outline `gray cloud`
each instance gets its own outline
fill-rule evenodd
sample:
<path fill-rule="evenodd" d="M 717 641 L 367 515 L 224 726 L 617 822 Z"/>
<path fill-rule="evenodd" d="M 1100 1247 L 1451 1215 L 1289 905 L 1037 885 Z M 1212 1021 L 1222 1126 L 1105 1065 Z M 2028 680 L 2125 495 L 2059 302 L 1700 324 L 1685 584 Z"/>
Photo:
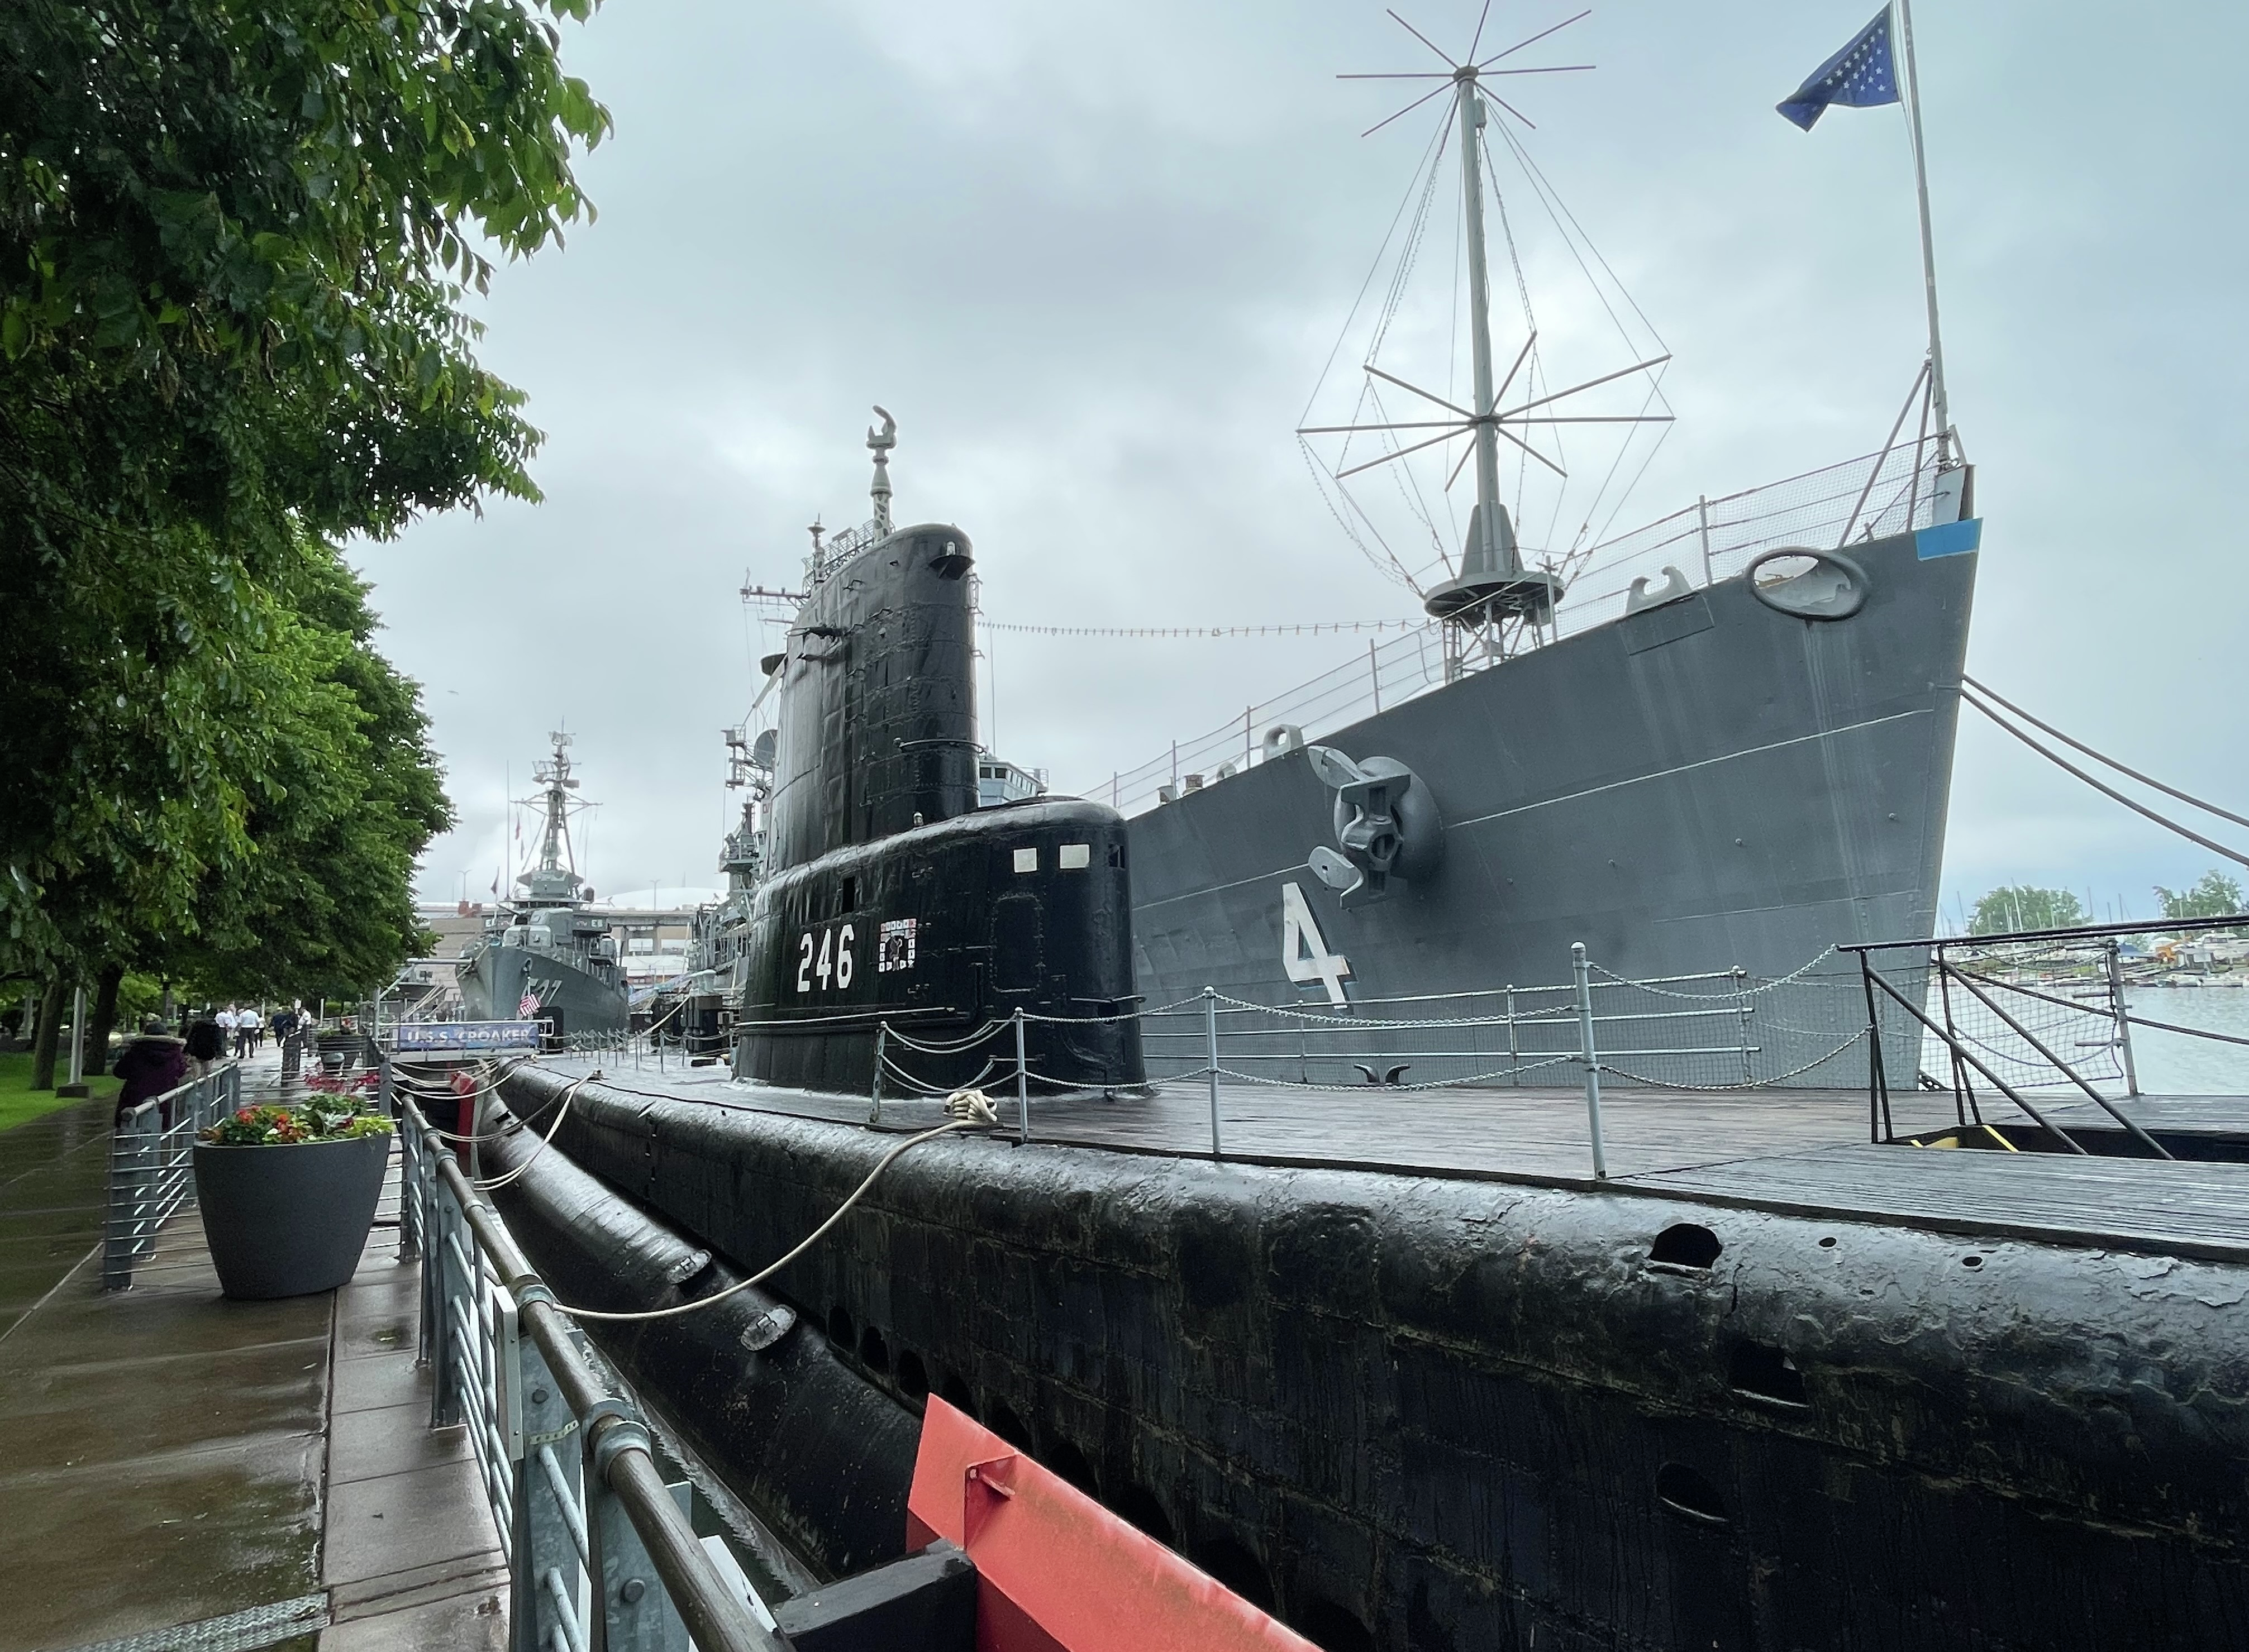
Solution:
<path fill-rule="evenodd" d="M 734 599 L 744 572 L 773 586 L 800 578 L 806 523 L 863 516 L 868 404 L 897 413 L 899 514 L 958 521 L 975 539 L 992 618 L 1059 624 L 1257 622 L 1406 616 L 1414 605 L 1344 540 L 1304 472 L 1291 432 L 1430 129 L 1417 114 L 1364 141 L 1389 89 L 1337 83 L 1337 71 L 1415 65 L 1418 48 L 1372 5 L 761 4 L 611 2 L 564 51 L 616 113 L 617 134 L 582 169 L 602 214 L 561 250 L 502 272 L 485 306 L 487 361 L 532 394 L 547 503 L 437 519 L 360 552 L 400 664 L 426 682 L 464 823 L 427 857 L 426 892 L 484 891 L 503 852 L 505 792 L 565 718 L 597 814 L 588 872 L 601 889 L 708 881 L 729 805 L 718 733 L 749 704 L 763 640 Z M 1919 18 L 1951 391 L 1988 520 L 1971 669 L 2068 727 L 2219 800 L 2241 803 L 2233 482 L 2243 446 L 2241 115 L 2229 78 L 2249 26 L 2229 7 L 2136 15 L 2125 42 L 2105 9 L 2014 2 Z M 1557 57 L 1600 66 L 1526 90 L 1533 151 L 1677 356 L 1665 387 L 1681 421 L 1617 525 L 1870 449 L 1888 426 L 1923 346 L 1909 162 L 1897 110 L 1836 111 L 1806 136 L 1771 106 L 1865 19 L 1862 6 L 1691 8 L 1648 3 L 1603 6 Z M 997 744 L 1066 783 L 1090 784 L 1351 655 L 1351 640 L 1112 642 L 995 636 Z M 2136 901 L 2210 864 L 1970 723 L 1956 775 L 1946 889 L 2030 877 Z M 1453 0 L 1406 12 L 1442 42 L 1473 26 L 1474 6 Z M 1520 35 L 1567 13 L 1514 8 L 1492 27 Z"/>

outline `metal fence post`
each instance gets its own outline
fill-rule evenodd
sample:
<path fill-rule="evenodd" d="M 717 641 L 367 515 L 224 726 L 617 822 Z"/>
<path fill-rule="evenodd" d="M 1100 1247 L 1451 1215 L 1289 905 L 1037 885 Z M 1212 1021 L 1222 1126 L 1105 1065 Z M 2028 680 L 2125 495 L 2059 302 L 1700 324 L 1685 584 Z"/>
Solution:
<path fill-rule="evenodd" d="M 1506 987 L 1504 998 L 1509 1054 L 1510 1064 L 1510 1083 L 1517 1087 L 1521 1083 L 1521 1066 L 1518 1033 L 1516 1023 L 1516 987 L 1510 983 Z"/>
<path fill-rule="evenodd" d="M 1014 1032 L 1017 1066 L 1016 1078 L 1016 1098 L 1018 1102 L 1019 1139 L 1021 1143 L 1028 1144 L 1031 1141 L 1030 1122 L 1028 1107 L 1027 1068 L 1024 1011 L 1019 1004 L 1013 1012 Z"/>
<path fill-rule="evenodd" d="M 884 1065 L 886 1059 L 887 1022 L 878 1022 L 875 1052 L 870 1124 L 879 1125 L 882 1121 L 882 1109 L 884 1079 Z"/>
<path fill-rule="evenodd" d="M 458 1425 L 465 1420 L 459 1390 L 466 1351 L 455 1348 L 453 1303 L 457 1294 L 466 1312 L 473 1281 L 463 1279 L 456 1289 L 457 1256 L 464 1254 L 464 1244 L 473 1245 L 450 1188 L 441 1183 L 437 1190 L 435 1230 L 428 1236 L 430 1253 L 423 1268 L 434 1288 L 424 1307 L 433 1380 L 431 1427 L 437 1429 Z"/>
<path fill-rule="evenodd" d="M 1588 954 L 1584 943 L 1576 943 L 1571 947 L 1581 1040 L 1580 1059 L 1584 1069 L 1584 1086 L 1587 1109 L 1593 1172 L 1596 1179 L 1606 1179 L 1606 1174 L 1602 1133 L 1598 1056 L 1595 1043 Z"/>
<path fill-rule="evenodd" d="M 1206 1026 L 1207 1064 L 1212 1151 L 1214 1159 L 1223 1157 L 1220 1115 L 1219 1053 L 1216 1018 L 1216 996 L 1214 988 L 1207 985 L 1203 990 Z"/>
<path fill-rule="evenodd" d="M 559 1628 L 565 1646 L 583 1642 L 575 1609 L 580 1577 L 590 1554 L 582 1506 L 581 1453 L 569 1439 L 578 1425 L 534 1341 L 517 1340 L 521 1404 L 520 1457 L 513 1465 L 514 1516 L 511 1548 L 512 1597 L 511 1635 L 513 1652 L 549 1652 Z"/>
<path fill-rule="evenodd" d="M 2130 1032 L 2130 1023 L 2121 968 L 2119 942 L 2112 936 L 2104 943 L 2105 962 L 2113 1012 L 2116 1027 L 2119 1050 L 2126 1080 L 2128 1097 L 2137 1098 L 2140 1094 Z"/>
<path fill-rule="evenodd" d="M 595 1601 L 589 1628 L 589 1652 L 687 1652 L 689 1639 L 684 1624 L 623 1504 L 607 1483 L 607 1466 L 619 1450 L 631 1443 L 645 1449 L 649 1437 L 636 1420 L 607 1426 L 594 1437 L 585 1479 L 590 1558 L 588 1567 Z"/>
<path fill-rule="evenodd" d="M 1747 984 L 1747 970 L 1737 963 L 1731 970 L 1736 986 L 1739 1022 L 1738 1029 L 1743 1080 L 1747 1084 L 1755 1084 L 1750 1022 L 1755 1005 Z"/>

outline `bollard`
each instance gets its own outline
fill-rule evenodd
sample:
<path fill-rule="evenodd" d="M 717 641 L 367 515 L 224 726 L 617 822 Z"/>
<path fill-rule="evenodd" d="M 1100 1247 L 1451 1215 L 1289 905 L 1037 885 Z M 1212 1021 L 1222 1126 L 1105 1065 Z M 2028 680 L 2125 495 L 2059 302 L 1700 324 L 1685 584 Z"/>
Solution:
<path fill-rule="evenodd" d="M 1028 1145 L 1031 1140 L 1028 1099 L 1024 1011 L 1019 1005 L 1012 1014 L 1017 1064 L 1016 1083 L 1019 1118 L 1019 1139 L 1021 1143 Z"/>
<path fill-rule="evenodd" d="M 1583 1069 L 1594 1178 L 1606 1179 L 1602 1135 L 1598 1057 L 1595 1046 L 1589 962 L 1585 944 L 1578 942 L 1571 947 L 1581 1038 L 1580 1059 Z"/>
<path fill-rule="evenodd" d="M 1214 988 L 1207 985 L 1203 991 L 1206 1013 L 1206 1035 L 1208 1093 L 1213 1158 L 1222 1158 L 1222 1148 L 1220 1117 L 1219 1055 L 1215 1013 L 1216 997 Z"/>

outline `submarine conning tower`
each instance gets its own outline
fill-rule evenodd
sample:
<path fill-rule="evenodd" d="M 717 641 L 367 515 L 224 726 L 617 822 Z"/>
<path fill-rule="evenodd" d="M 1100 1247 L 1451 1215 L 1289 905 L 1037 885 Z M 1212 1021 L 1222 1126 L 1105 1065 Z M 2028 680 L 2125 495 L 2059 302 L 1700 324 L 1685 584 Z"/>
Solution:
<path fill-rule="evenodd" d="M 973 641 L 968 579 L 973 557 L 966 534 L 946 524 L 900 529 L 823 562 L 788 636 L 782 661 L 769 865 L 778 872 L 849 845 L 870 842 L 915 826 L 966 815 L 976 807 L 977 747 L 973 693 Z"/>
<path fill-rule="evenodd" d="M 887 455 L 896 429 L 888 414 L 867 440 L 875 455 L 874 519 L 863 529 L 815 549 L 805 597 L 781 654 L 768 661 L 779 701 L 766 874 L 753 903 L 734 1056 L 739 1078 L 865 1095 L 881 1067 L 892 1096 L 977 1085 L 1011 1088 L 1016 1063 L 1010 1018 L 1024 1012 L 1024 1066 L 1032 1089 L 1136 1086 L 1145 1081 L 1138 1026 L 1124 1018 L 1134 1006 L 1127 832 L 1116 810 L 1084 799 L 1040 795 L 980 799 L 970 539 L 950 524 L 891 527 Z"/>

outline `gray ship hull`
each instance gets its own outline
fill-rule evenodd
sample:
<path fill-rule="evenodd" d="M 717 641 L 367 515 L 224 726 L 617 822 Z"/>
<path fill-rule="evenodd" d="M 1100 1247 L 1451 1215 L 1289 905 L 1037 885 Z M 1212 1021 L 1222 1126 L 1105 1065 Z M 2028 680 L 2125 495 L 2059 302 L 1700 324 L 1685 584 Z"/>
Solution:
<path fill-rule="evenodd" d="M 1776 611 L 1737 577 L 1468 675 L 1318 740 L 1362 762 L 1378 754 L 1404 762 L 1432 796 L 1444 820 L 1441 865 L 1419 885 L 1351 910 L 1306 867 L 1310 850 L 1334 843 L 1332 794 L 1301 752 L 1257 764 L 1131 819 L 1138 987 L 1153 1006 L 1190 998 L 1209 985 L 1244 1001 L 1332 1009 L 1338 993 L 1353 1004 L 1567 982 L 1573 942 L 1608 970 L 1640 980 L 1740 968 L 1751 979 L 1788 976 L 1840 943 L 1931 933 L 1977 558 L 1974 524 L 1961 524 L 1851 546 L 1866 600 L 1850 618 L 1813 620 Z M 1828 960 L 1819 1003 L 1797 1007 L 1799 1054 L 1833 1046 L 1865 1024 L 1857 976 Z M 1317 947 L 1348 965 L 1336 984 L 1291 977 L 1287 959 Z M 1818 1065 L 1798 1082 L 1863 1083 L 1863 1052 Z M 1283 913 L 1293 884 L 1311 919 L 1310 938 L 1290 936 Z M 1372 1015 L 1431 1014 L 1410 1004 L 1370 1008 Z M 1496 1013 L 1498 997 L 1463 1011 Z M 1771 1048 L 1759 1076 L 1777 1073 Z"/>
<path fill-rule="evenodd" d="M 622 1032 L 627 1025 L 628 1000 L 622 988 L 600 979 L 567 959 L 545 955 L 531 948 L 486 944 L 458 973 L 465 1019 L 475 1020 L 553 1019 L 556 1037 L 569 1038 L 584 1034 Z M 535 1007 L 525 1010 L 526 1001 L 535 997 Z"/>

